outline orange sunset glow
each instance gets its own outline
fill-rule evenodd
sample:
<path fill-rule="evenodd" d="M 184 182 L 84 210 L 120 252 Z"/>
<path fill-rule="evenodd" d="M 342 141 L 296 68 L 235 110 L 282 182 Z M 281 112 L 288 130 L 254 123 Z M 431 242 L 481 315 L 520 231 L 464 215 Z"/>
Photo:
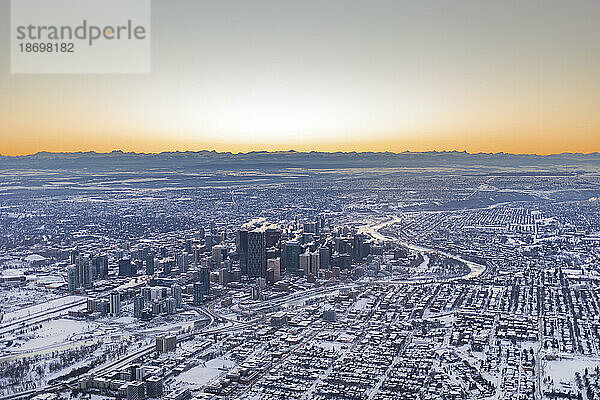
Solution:
<path fill-rule="evenodd" d="M 152 68 L 150 74 L 11 74 L 8 67 L 8 28 L 2 30 L 0 88 L 0 155 L 22 155 L 44 151 L 67 152 L 116 150 L 144 152 L 212 150 L 238 152 L 258 150 L 339 151 L 446 151 L 531 153 L 600 152 L 600 48 L 599 2 L 584 1 L 564 2 L 513 1 L 499 2 L 463 0 L 455 2 L 334 1 L 330 2 L 237 2 L 153 1 L 152 6 Z M 8 25 L 8 0 L 0 1 L 0 13 Z"/>

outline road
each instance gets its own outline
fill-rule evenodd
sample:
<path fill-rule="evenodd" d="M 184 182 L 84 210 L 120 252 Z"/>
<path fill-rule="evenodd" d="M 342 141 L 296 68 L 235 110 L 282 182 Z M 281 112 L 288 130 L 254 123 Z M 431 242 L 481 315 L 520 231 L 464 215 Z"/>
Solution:
<path fill-rule="evenodd" d="M 153 352 L 155 348 L 155 344 L 151 344 L 138 349 L 116 360 L 105 363 L 88 371 L 87 373 L 95 376 L 107 373 L 123 367 L 129 363 L 147 355 Z M 80 376 L 69 379 L 68 381 L 44 386 L 26 391 L 0 397 L 0 400 L 12 400 L 32 397 L 43 393 L 60 391 L 68 388 L 75 384 Z M 210 324 L 201 332 L 192 332 L 178 337 L 178 343 L 191 339 L 198 334 L 207 335 L 221 332 L 230 329 L 238 329 L 247 326 L 240 323 L 206 330 L 206 329 L 216 322 L 212 314 L 205 309 L 200 309 L 204 314 L 211 319 Z"/>
<path fill-rule="evenodd" d="M 87 303 L 87 298 L 85 298 L 74 302 L 51 309 L 42 311 L 38 313 L 16 320 L 5 323 L 0 329 L 0 337 L 17 329 L 39 323 L 55 317 L 62 314 L 66 314 L 70 309 L 79 307 Z"/>

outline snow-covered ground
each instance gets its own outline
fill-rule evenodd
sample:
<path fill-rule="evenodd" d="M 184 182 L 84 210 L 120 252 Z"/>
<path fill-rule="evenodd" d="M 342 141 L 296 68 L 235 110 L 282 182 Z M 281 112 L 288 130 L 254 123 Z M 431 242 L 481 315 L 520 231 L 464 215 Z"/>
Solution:
<path fill-rule="evenodd" d="M 82 333 L 91 332 L 97 328 L 97 324 L 84 321 L 65 319 L 60 318 L 43 323 L 42 327 L 32 333 L 35 337 L 24 342 L 18 349 L 20 352 L 29 350 L 40 349 L 57 344 L 61 343 Z"/>
<path fill-rule="evenodd" d="M 596 359 L 580 356 L 577 358 L 564 358 L 559 360 L 547 361 L 544 364 L 544 375 L 551 377 L 556 385 L 560 384 L 562 382 L 570 382 L 575 380 L 575 373 L 578 372 L 582 375 L 587 367 L 589 372 L 592 372 L 596 366 L 600 366 L 600 359 Z"/>
<path fill-rule="evenodd" d="M 19 310 L 13 311 L 5 314 L 3 322 L 8 322 L 29 316 L 45 311 L 49 311 L 58 307 L 64 306 L 82 300 L 86 298 L 85 296 L 79 296 L 71 295 L 48 301 L 29 307 L 23 308 Z"/>
<path fill-rule="evenodd" d="M 217 377 L 225 371 L 222 371 L 231 368 L 235 365 L 234 361 L 217 358 L 206 362 L 206 364 L 197 366 L 181 374 L 177 377 L 177 381 L 199 386 L 203 386 L 210 382 L 213 379 Z"/>
<path fill-rule="evenodd" d="M 321 342 L 316 342 L 316 345 L 324 349 L 340 351 L 342 348 L 342 346 L 347 346 L 347 344 L 335 341 L 319 341 Z"/>

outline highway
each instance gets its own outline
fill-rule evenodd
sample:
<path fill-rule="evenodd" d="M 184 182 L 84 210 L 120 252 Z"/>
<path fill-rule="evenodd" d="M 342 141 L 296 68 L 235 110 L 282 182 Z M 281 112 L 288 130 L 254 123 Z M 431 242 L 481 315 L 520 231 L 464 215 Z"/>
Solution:
<path fill-rule="evenodd" d="M 26 317 L 3 324 L 0 328 L 0 337 L 5 334 L 24 327 L 48 320 L 62 314 L 66 314 L 70 309 L 78 307 L 87 303 L 87 298 L 51 309 L 42 311 Z"/>
<path fill-rule="evenodd" d="M 177 338 L 177 342 L 180 343 L 192 339 L 198 335 L 200 336 L 211 335 L 222 332 L 246 328 L 257 322 L 244 322 L 228 320 L 203 307 L 198 309 L 212 320 L 202 331 L 195 332 L 195 331 L 182 335 Z M 110 361 L 104 364 L 91 369 L 86 373 L 96 376 L 106 374 L 119 369 L 140 358 L 144 357 L 153 352 L 155 348 L 155 343 L 142 347 L 116 360 Z M 30 398 L 43 393 L 61 391 L 73 386 L 80 377 L 77 376 L 66 381 L 37 388 L 21 392 L 0 397 L 0 400 L 13 400 Z M 208 329 L 217 321 L 223 321 L 227 321 L 227 325 Z"/>
<path fill-rule="evenodd" d="M 243 309 L 245 311 L 256 313 L 257 312 L 267 311 L 272 308 L 281 306 L 286 303 L 300 300 L 304 300 L 308 298 L 322 295 L 345 289 L 353 289 L 359 287 L 361 284 L 353 284 L 351 285 L 342 285 L 328 286 L 306 290 L 307 291 L 293 293 L 289 295 L 262 303 L 260 305 Z"/>

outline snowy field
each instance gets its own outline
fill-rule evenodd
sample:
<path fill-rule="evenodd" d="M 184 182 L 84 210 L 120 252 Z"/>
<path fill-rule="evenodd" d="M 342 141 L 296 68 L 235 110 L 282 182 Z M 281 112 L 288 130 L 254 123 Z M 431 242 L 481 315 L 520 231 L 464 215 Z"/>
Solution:
<path fill-rule="evenodd" d="M 68 340 L 79 338 L 79 335 L 86 332 L 90 333 L 97 328 L 97 324 L 88 322 L 61 318 L 45 322 L 40 329 L 33 332 L 34 338 L 26 341 L 18 348 L 19 352 L 37 349 L 42 349 L 46 347 L 62 343 Z"/>
<path fill-rule="evenodd" d="M 193 385 L 201 386 L 205 385 L 225 371 L 220 370 L 232 368 L 235 365 L 234 361 L 217 358 L 206 362 L 206 364 L 197 366 L 179 375 L 176 379 L 180 382 L 187 383 Z"/>
<path fill-rule="evenodd" d="M 581 358 L 574 359 L 570 358 L 566 358 L 558 360 L 550 361 L 545 362 L 544 369 L 544 375 L 551 378 L 556 386 L 563 382 L 567 383 L 575 380 L 575 373 L 578 372 L 582 375 L 587 367 L 589 373 L 593 371 L 595 367 L 600 366 L 600 359 L 592 359 L 581 356 Z"/>
<path fill-rule="evenodd" d="M 335 341 L 321 341 L 316 343 L 316 345 L 324 349 L 328 350 L 332 350 L 339 351 L 341 350 L 343 346 L 347 346 L 347 344 Z"/>

